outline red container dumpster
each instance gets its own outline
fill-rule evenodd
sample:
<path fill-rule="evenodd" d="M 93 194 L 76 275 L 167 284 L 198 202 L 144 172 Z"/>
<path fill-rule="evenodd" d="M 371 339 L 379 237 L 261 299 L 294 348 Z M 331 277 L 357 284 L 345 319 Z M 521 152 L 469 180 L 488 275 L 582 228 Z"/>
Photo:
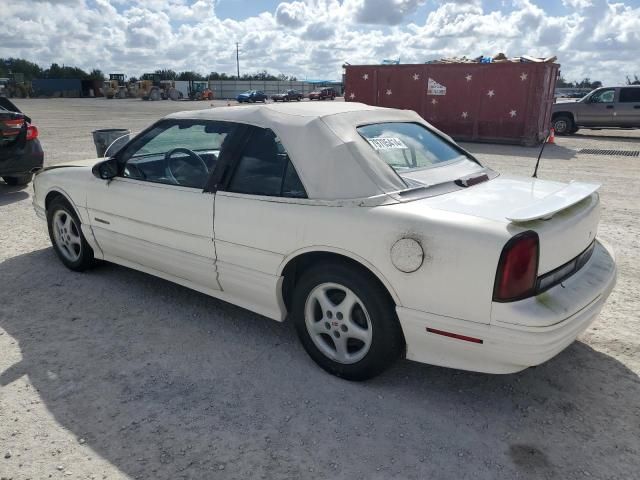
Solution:
<path fill-rule="evenodd" d="M 530 146 L 540 143 L 548 134 L 556 80 L 560 64 L 547 62 L 506 62 L 489 64 L 473 63 L 419 64 L 391 65 L 349 65 L 345 67 L 345 100 L 380 106 L 414 110 L 429 122 L 457 140 L 521 144 Z"/>

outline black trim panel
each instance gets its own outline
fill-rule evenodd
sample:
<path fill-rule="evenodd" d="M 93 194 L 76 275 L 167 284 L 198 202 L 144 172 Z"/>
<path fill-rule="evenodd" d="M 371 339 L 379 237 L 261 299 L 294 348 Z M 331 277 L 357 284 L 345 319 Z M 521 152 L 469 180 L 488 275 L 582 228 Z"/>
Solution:
<path fill-rule="evenodd" d="M 595 248 L 595 239 L 584 251 L 570 261 L 543 275 L 539 276 L 536 282 L 536 288 L 535 295 L 540 294 L 559 284 L 576 273 L 588 262 L 592 255 Z M 564 269 L 573 263 L 574 263 L 573 267 L 560 277 L 547 285 L 541 287 L 542 282 L 546 279 L 554 275 L 555 273 Z"/>

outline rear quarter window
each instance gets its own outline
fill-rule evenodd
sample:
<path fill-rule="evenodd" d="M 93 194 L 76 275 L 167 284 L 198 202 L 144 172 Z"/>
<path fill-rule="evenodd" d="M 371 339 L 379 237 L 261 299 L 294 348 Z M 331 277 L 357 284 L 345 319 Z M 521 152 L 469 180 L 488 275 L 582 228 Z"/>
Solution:
<path fill-rule="evenodd" d="M 619 100 L 622 103 L 640 103 L 640 87 L 636 88 L 621 88 Z"/>
<path fill-rule="evenodd" d="M 415 123 L 381 123 L 358 127 L 357 131 L 386 163 L 399 173 L 407 171 L 430 168 L 457 161 L 467 157 L 462 152 L 423 126 Z"/>

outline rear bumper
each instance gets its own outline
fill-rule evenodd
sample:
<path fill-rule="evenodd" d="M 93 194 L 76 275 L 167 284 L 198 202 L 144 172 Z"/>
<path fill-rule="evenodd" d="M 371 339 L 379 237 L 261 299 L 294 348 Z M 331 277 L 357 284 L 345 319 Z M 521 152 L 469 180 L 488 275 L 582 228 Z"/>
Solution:
<path fill-rule="evenodd" d="M 26 142 L 24 148 L 16 148 L 5 151 L 0 149 L 0 176 L 21 175 L 31 173 L 40 169 L 43 167 L 44 155 L 39 141 L 35 139 Z"/>
<path fill-rule="evenodd" d="M 532 308 L 538 323 L 547 326 L 529 326 L 494 320 L 488 325 L 426 313 L 397 306 L 397 311 L 407 343 L 407 358 L 425 363 L 466 370 L 490 373 L 513 373 L 549 360 L 570 345 L 596 318 L 613 288 L 616 280 L 616 267 L 612 252 L 598 241 L 592 257 L 582 270 L 561 284 L 534 298 L 508 304 L 501 304 L 501 319 L 508 318 L 508 307 L 513 312 L 513 318 L 531 318 L 531 314 L 522 317 L 522 309 Z M 427 328 L 439 330 L 482 340 L 481 344 L 427 332 Z"/>

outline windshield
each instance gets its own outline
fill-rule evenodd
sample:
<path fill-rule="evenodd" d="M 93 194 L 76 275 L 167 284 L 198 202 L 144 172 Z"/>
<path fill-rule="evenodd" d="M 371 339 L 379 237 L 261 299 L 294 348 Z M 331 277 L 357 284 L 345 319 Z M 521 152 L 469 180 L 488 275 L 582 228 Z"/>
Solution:
<path fill-rule="evenodd" d="M 381 123 L 357 127 L 358 132 L 387 164 L 400 174 L 404 172 L 431 168 L 467 158 L 463 153 L 423 126 L 415 123 Z"/>

